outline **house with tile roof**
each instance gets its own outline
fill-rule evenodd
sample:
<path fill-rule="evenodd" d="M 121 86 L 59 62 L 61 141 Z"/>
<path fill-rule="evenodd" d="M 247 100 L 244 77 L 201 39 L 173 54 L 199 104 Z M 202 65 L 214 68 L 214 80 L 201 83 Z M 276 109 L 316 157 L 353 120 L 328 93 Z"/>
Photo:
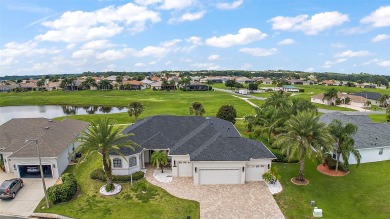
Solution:
<path fill-rule="evenodd" d="M 366 115 L 350 115 L 337 112 L 332 113 L 326 113 L 321 116 L 319 121 L 324 123 L 328 125 L 335 119 L 340 120 L 343 124 L 350 123 L 355 124 L 358 128 L 357 133 L 352 136 L 354 140 L 354 145 L 356 149 L 360 151 L 361 157 L 361 163 L 376 162 L 381 161 L 390 160 L 390 126 L 386 123 L 375 123 Z M 351 155 L 348 160 L 350 164 L 356 164 L 356 159 Z M 334 157 L 337 152 L 333 151 Z"/>
<path fill-rule="evenodd" d="M 37 151 L 37 147 L 39 147 L 42 164 L 45 177 L 58 178 L 64 171 L 71 161 L 71 156 L 73 152 L 80 144 L 76 139 L 80 133 L 88 127 L 89 123 L 77 120 L 67 119 L 60 121 L 56 121 L 44 118 L 14 118 L 0 126 L 0 160 L 4 162 L 6 172 L 10 173 L 14 173 L 15 177 L 40 178 L 39 172 L 29 172 L 28 169 L 38 167 L 39 161 Z"/>
<path fill-rule="evenodd" d="M 365 97 L 338 92 L 337 97 L 339 99 L 340 99 L 342 104 L 345 104 L 357 107 L 366 107 L 367 103 L 367 99 Z M 336 100 L 328 100 L 324 99 L 324 95 L 323 93 L 321 94 L 316 94 L 318 95 L 311 96 L 311 102 L 316 103 L 328 105 L 334 105 L 336 104 Z M 349 101 L 346 101 L 347 98 L 349 98 Z"/>
<path fill-rule="evenodd" d="M 272 160 L 276 157 L 267 148 L 263 143 L 251 139 L 243 138 L 232 123 L 215 117 L 187 116 L 179 116 L 159 115 L 145 118 L 139 121 L 123 130 L 123 134 L 128 134 L 133 133 L 134 135 L 127 137 L 139 145 L 134 151 L 126 147 L 120 148 L 120 155 L 113 152 L 110 153 L 110 158 L 112 162 L 112 173 L 115 175 L 126 175 L 131 174 L 145 168 L 145 164 L 150 163 L 151 156 L 154 151 L 165 151 L 169 158 L 173 177 L 192 177 L 194 184 L 241 184 L 252 181 L 262 181 L 262 174 L 270 169 Z"/>

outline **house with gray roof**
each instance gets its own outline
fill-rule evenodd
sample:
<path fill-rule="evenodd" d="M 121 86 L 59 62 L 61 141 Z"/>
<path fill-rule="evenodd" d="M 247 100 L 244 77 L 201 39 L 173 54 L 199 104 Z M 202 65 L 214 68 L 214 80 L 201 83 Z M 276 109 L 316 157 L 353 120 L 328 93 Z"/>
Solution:
<path fill-rule="evenodd" d="M 40 177 L 38 166 L 39 162 L 37 151 L 38 146 L 42 162 L 43 170 L 45 177 L 58 178 L 64 171 L 70 162 L 72 153 L 80 144 L 77 140 L 78 135 L 89 126 L 89 123 L 77 120 L 67 119 L 60 121 L 56 121 L 44 118 L 14 118 L 0 126 L 0 161 L 4 162 L 6 172 L 10 173 L 14 173 L 15 177 L 28 178 L 36 178 Z"/>
<path fill-rule="evenodd" d="M 386 123 L 375 123 L 366 115 L 349 115 L 342 113 L 337 112 L 333 113 L 326 113 L 321 116 L 319 121 L 324 123 L 328 125 L 335 119 L 340 120 L 343 124 L 350 123 L 355 124 L 358 128 L 357 134 L 353 135 L 354 143 L 355 148 L 360 151 L 361 157 L 361 163 L 375 162 L 380 161 L 390 160 L 390 126 Z M 350 164 L 356 164 L 356 159 L 352 155 L 348 160 Z"/>
<path fill-rule="evenodd" d="M 263 143 L 251 139 L 243 138 L 232 123 L 215 117 L 187 116 L 179 116 L 159 115 L 145 118 L 139 121 L 123 130 L 123 134 L 127 134 L 134 133 L 127 138 L 135 142 L 140 146 L 132 150 L 126 147 L 120 148 L 120 154 L 111 151 L 110 157 L 112 164 L 114 175 L 127 175 L 145 168 L 145 164 L 150 163 L 151 156 L 154 151 L 165 151 L 169 158 L 173 177 L 192 177 L 194 184 L 241 184 L 251 181 L 262 181 L 262 174 L 270 169 L 272 159 L 276 158 L 267 148 Z"/>

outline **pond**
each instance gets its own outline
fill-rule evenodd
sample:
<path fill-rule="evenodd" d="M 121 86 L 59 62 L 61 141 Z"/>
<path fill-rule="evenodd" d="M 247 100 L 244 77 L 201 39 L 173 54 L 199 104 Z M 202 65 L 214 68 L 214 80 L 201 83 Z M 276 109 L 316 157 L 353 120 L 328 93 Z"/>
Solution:
<path fill-rule="evenodd" d="M 47 105 L 42 106 L 14 106 L 0 107 L 0 125 L 8 121 L 13 118 L 35 118 L 39 117 L 50 118 L 54 118 L 69 115 L 96 114 L 103 114 L 114 113 L 127 112 L 128 109 L 125 107 L 120 107 L 98 106 L 65 106 Z"/>

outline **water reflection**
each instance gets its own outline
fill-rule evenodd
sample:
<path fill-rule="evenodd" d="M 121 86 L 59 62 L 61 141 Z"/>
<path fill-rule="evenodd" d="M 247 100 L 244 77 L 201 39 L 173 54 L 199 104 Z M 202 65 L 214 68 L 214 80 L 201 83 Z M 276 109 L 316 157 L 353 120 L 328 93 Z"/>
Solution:
<path fill-rule="evenodd" d="M 0 107 L 0 125 L 4 123 L 13 118 L 38 118 L 36 117 L 54 118 L 69 115 L 96 114 L 101 114 L 114 113 L 127 112 L 127 107 L 120 107 L 98 106 L 59 106 L 47 105 L 45 106 L 16 106 Z"/>

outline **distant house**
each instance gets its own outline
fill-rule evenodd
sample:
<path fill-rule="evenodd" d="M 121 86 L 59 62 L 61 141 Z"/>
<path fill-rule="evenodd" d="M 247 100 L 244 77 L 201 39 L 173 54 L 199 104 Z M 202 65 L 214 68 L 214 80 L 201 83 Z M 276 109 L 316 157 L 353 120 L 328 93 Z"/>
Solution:
<path fill-rule="evenodd" d="M 320 83 L 326 86 L 335 86 L 339 85 L 338 82 L 331 80 L 325 80 Z"/>
<path fill-rule="evenodd" d="M 12 84 L 10 85 L 0 85 L 0 92 L 9 92 L 16 88 L 20 88 L 19 84 Z"/>
<path fill-rule="evenodd" d="M 151 85 L 151 89 L 154 90 L 166 90 L 170 91 L 172 90 L 176 90 L 176 86 L 175 85 L 171 85 L 169 84 L 163 85 L 163 82 L 161 81 L 157 81 L 159 82 L 156 82 L 152 84 Z"/>
<path fill-rule="evenodd" d="M 340 99 L 341 103 L 341 104 L 345 104 L 347 102 L 347 106 L 348 105 L 359 107 L 365 107 L 367 103 L 367 99 L 363 97 L 354 95 L 344 94 L 339 92 L 337 95 L 337 98 Z M 336 105 L 336 99 L 332 100 L 328 100 L 324 99 L 324 94 L 319 94 L 311 97 L 311 102 L 316 103 L 328 105 Z M 350 101 L 348 102 L 346 100 L 348 97 Z"/>
<path fill-rule="evenodd" d="M 303 85 L 304 83 L 305 82 L 299 79 L 291 79 L 287 81 L 292 85 Z"/>
<path fill-rule="evenodd" d="M 350 123 L 354 123 L 358 128 L 357 134 L 353 135 L 354 143 L 354 147 L 360 152 L 361 156 L 361 163 L 376 162 L 381 161 L 390 160 L 390 126 L 386 123 L 375 123 L 366 115 L 349 115 L 337 112 L 333 113 L 326 113 L 321 116 L 319 121 L 324 123 L 328 125 L 335 119 L 340 120 L 343 124 Z M 348 162 L 351 164 L 356 164 L 355 156 L 350 156 Z M 332 152 L 334 157 L 336 157 L 336 152 L 335 150 Z"/>
<path fill-rule="evenodd" d="M 210 82 L 215 83 L 223 83 L 223 82 L 222 78 L 216 77 L 208 77 L 200 79 L 201 84 L 202 83 L 206 83 L 210 81 Z"/>
<path fill-rule="evenodd" d="M 19 84 L 21 89 L 24 90 L 28 91 L 32 91 L 37 89 L 37 87 L 36 83 L 30 82 L 26 83 L 21 83 Z"/>
<path fill-rule="evenodd" d="M 53 178 L 57 178 L 64 172 L 71 160 L 71 156 L 73 152 L 81 143 L 76 141 L 79 134 L 88 127 L 89 123 L 77 120 L 67 119 L 60 121 L 56 121 L 44 118 L 22 118 L 20 119 L 12 119 L 0 126 L 0 157 L 4 162 L 5 169 L 7 173 L 13 173 L 15 177 L 40 178 L 40 174 L 33 174 L 28 171 L 29 168 L 38 166 L 39 162 L 37 154 L 37 146 L 39 146 L 43 169 L 45 177 Z M 33 141 L 27 141 L 33 139 L 37 139 L 37 142 Z"/>
<path fill-rule="evenodd" d="M 283 90 L 285 92 L 299 92 L 299 89 L 297 87 L 290 85 L 283 85 L 282 91 Z"/>
<path fill-rule="evenodd" d="M 373 92 L 360 92 L 356 93 L 351 94 L 353 95 L 363 97 L 367 99 L 367 100 L 371 102 L 371 105 L 380 105 L 379 99 L 382 98 L 383 95 L 379 93 Z"/>
<path fill-rule="evenodd" d="M 128 81 L 124 81 L 120 87 L 120 89 L 125 90 L 141 90 L 146 89 L 146 85 L 143 82 L 135 80 L 132 80 Z"/>
<path fill-rule="evenodd" d="M 145 118 L 128 127 L 121 132 L 124 134 L 134 133 L 127 138 L 137 143 L 141 147 L 136 147 L 134 151 L 124 147 L 120 148 L 120 153 L 110 152 L 110 158 L 112 162 L 112 174 L 117 175 L 128 175 L 133 173 L 139 171 L 151 162 L 151 156 L 154 151 L 161 151 L 166 152 L 170 160 L 169 167 L 171 168 L 173 177 L 191 177 L 194 184 L 243 184 L 246 182 L 259 181 L 263 181 L 262 174 L 268 171 L 271 167 L 272 161 L 275 157 L 267 148 L 264 144 L 258 141 L 242 137 L 231 122 L 214 117 L 188 116 L 176 116 L 160 115 Z"/>
<path fill-rule="evenodd" d="M 176 77 L 171 77 L 173 78 L 170 78 L 169 77 L 168 82 L 174 81 L 176 86 L 179 82 L 180 80 L 180 78 Z"/>
<path fill-rule="evenodd" d="M 149 80 L 145 78 L 145 80 L 144 78 L 141 82 L 147 85 L 148 86 L 149 86 L 153 83 L 155 83 L 151 80 Z"/>
<path fill-rule="evenodd" d="M 209 87 L 209 86 L 206 85 L 198 82 L 193 82 L 190 84 L 185 86 L 184 89 L 184 90 L 189 91 L 208 91 Z"/>
<path fill-rule="evenodd" d="M 263 85 L 264 84 L 272 84 L 273 80 L 268 78 L 263 78 L 265 79 L 261 79 Z"/>
<path fill-rule="evenodd" d="M 45 87 L 47 91 L 61 90 L 62 88 L 60 86 L 61 82 L 49 82 Z"/>
<path fill-rule="evenodd" d="M 247 78 L 248 77 L 240 77 L 236 79 L 236 82 L 243 84 L 247 84 L 255 82 L 255 80 Z"/>

